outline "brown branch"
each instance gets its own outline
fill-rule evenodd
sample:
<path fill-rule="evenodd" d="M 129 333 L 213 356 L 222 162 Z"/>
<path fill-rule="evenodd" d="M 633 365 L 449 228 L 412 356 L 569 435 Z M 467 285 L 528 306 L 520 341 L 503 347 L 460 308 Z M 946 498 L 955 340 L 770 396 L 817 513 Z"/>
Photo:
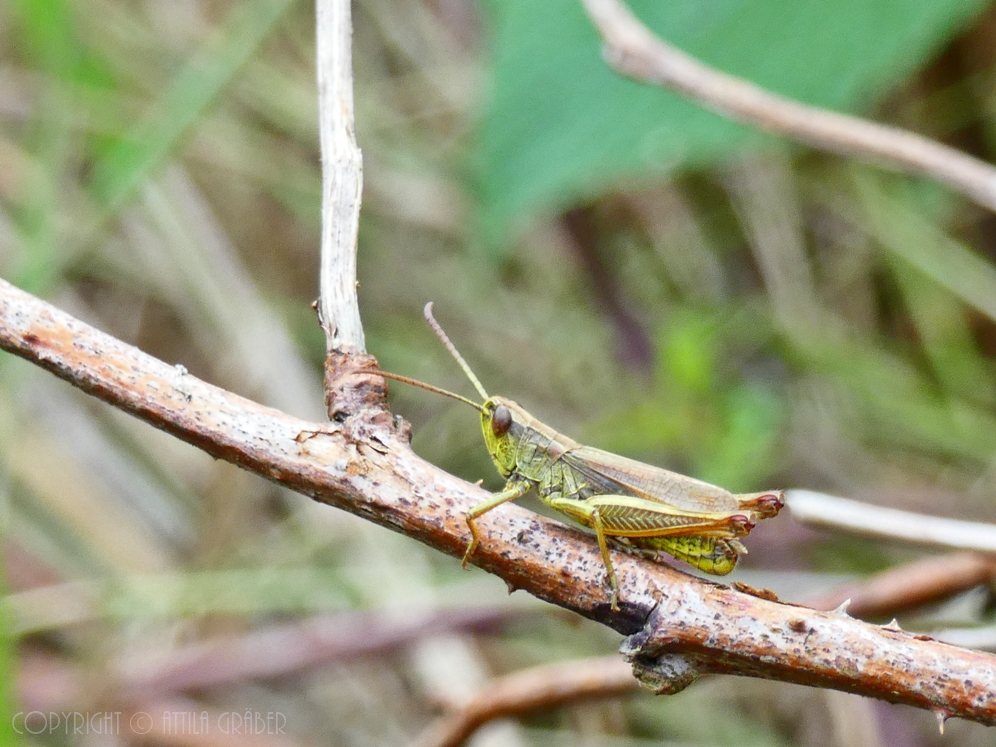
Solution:
<path fill-rule="evenodd" d="M 962 193 L 983 207 L 996 211 L 996 168 L 955 149 L 914 133 L 814 107 L 780 96 L 742 79 L 722 72 L 702 63 L 658 38 L 619 0 L 581 0 L 605 43 L 605 58 L 617 72 L 637 80 L 666 88 L 724 116 L 773 134 L 787 137 L 819 149 L 875 163 L 894 170 L 930 177 Z"/>
<path fill-rule="evenodd" d="M 630 667 L 617 657 L 601 658 L 534 667 L 497 680 L 476 695 L 462 707 L 433 724 L 415 743 L 416 747 L 459 747 L 477 730 L 490 721 L 547 710 L 585 699 L 616 697 L 639 692 L 639 683 L 634 679 Z"/>
<path fill-rule="evenodd" d="M 936 603 L 981 585 L 992 583 L 996 576 L 996 558 L 971 552 L 958 552 L 924 559 L 878 573 L 861 582 L 843 586 L 805 600 L 806 604 L 816 609 L 830 610 L 849 600 L 848 613 L 861 618 L 891 616 L 927 605 Z"/>
<path fill-rule="evenodd" d="M 675 692 L 706 672 L 731 673 L 839 689 L 996 725 L 996 657 L 856 621 L 840 613 L 817 612 L 762 599 L 687 575 L 669 567 L 617 552 L 613 558 L 623 588 L 621 613 L 611 613 L 602 562 L 592 537 L 508 503 L 479 519 L 482 543 L 472 562 L 533 595 L 631 635 L 624 647 L 640 678 L 659 692 Z M 417 458 L 382 405 L 383 383 L 373 375 L 350 373 L 370 363 L 367 356 L 334 356 L 328 396 L 333 423 L 313 425 L 214 387 L 110 337 L 0 280 L 0 347 L 32 361 L 78 387 L 208 452 L 317 500 L 364 517 L 457 557 L 463 553 L 468 539 L 464 513 L 489 494 Z"/>

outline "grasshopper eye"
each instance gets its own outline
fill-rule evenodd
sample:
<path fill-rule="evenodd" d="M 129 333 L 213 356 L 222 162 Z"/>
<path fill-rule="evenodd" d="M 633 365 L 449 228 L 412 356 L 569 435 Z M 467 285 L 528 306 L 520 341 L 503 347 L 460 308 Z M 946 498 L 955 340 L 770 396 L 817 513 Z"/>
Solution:
<path fill-rule="evenodd" d="M 512 425 L 513 419 L 510 410 L 504 405 L 499 405 L 494 412 L 491 421 L 491 425 L 494 435 L 501 436 L 508 432 Z"/>

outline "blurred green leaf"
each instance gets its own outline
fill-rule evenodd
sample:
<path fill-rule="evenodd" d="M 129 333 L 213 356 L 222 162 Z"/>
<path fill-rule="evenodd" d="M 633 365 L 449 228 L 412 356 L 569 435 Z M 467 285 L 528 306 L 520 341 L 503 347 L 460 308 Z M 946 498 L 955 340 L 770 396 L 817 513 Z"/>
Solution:
<path fill-rule="evenodd" d="M 758 135 L 659 89 L 620 78 L 611 73 L 600 56 L 600 42 L 577 0 L 505 0 L 486 4 L 491 10 L 494 66 L 493 89 L 483 122 L 478 158 L 481 220 L 484 242 L 495 253 L 510 234 L 544 210 L 557 209 L 597 195 L 629 178 L 714 163 L 745 147 L 757 147 L 766 141 Z M 786 3 L 775 0 L 675 0 L 663 3 L 652 0 L 636 0 L 631 5 L 649 27 L 683 50 L 716 67 L 803 102 L 843 111 L 858 111 L 913 70 L 971 16 L 987 5 L 980 0 L 846 0 L 836 3 L 808 0 Z"/>
<path fill-rule="evenodd" d="M 318 568 L 287 568 L 265 567 L 260 569 L 185 573 L 181 574 L 123 578 L 109 583 L 103 609 L 108 616 L 117 619 L 192 617 L 213 613 L 256 615 L 290 611 L 335 610 L 349 607 L 339 572 Z"/>

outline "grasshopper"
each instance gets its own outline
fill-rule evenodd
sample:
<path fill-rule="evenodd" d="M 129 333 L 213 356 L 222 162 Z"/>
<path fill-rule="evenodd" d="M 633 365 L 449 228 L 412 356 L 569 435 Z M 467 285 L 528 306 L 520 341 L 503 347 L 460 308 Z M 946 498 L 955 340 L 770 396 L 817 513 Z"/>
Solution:
<path fill-rule="evenodd" d="M 475 520 L 504 503 L 514 501 L 533 489 L 544 503 L 594 531 L 607 574 L 613 611 L 618 611 L 619 585 L 608 547 L 609 539 L 643 553 L 665 552 L 712 575 L 728 575 L 746 549 L 738 539 L 751 531 L 756 520 L 775 516 L 785 503 L 781 490 L 737 495 L 714 485 L 578 443 L 541 422 L 512 400 L 489 394 L 432 315 L 432 302 L 423 309 L 425 318 L 484 400 L 481 404 L 460 395 L 401 375 L 377 371 L 371 373 L 410 384 L 459 400 L 480 411 L 483 437 L 493 462 L 506 481 L 503 489 L 465 514 L 471 538 L 462 560 L 464 569 L 481 541 Z"/>

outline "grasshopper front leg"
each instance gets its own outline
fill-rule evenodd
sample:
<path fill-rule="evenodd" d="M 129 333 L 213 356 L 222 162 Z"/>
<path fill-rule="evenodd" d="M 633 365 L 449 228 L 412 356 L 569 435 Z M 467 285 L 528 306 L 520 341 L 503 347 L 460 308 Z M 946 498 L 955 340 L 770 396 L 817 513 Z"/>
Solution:
<path fill-rule="evenodd" d="M 493 495 L 490 499 L 476 506 L 466 513 L 465 518 L 471 534 L 471 540 L 463 557 L 461 565 L 465 570 L 469 561 L 480 542 L 479 535 L 475 522 L 477 518 L 506 502 L 513 501 L 525 495 L 532 486 L 531 482 L 519 480 L 509 480 L 502 491 Z"/>

